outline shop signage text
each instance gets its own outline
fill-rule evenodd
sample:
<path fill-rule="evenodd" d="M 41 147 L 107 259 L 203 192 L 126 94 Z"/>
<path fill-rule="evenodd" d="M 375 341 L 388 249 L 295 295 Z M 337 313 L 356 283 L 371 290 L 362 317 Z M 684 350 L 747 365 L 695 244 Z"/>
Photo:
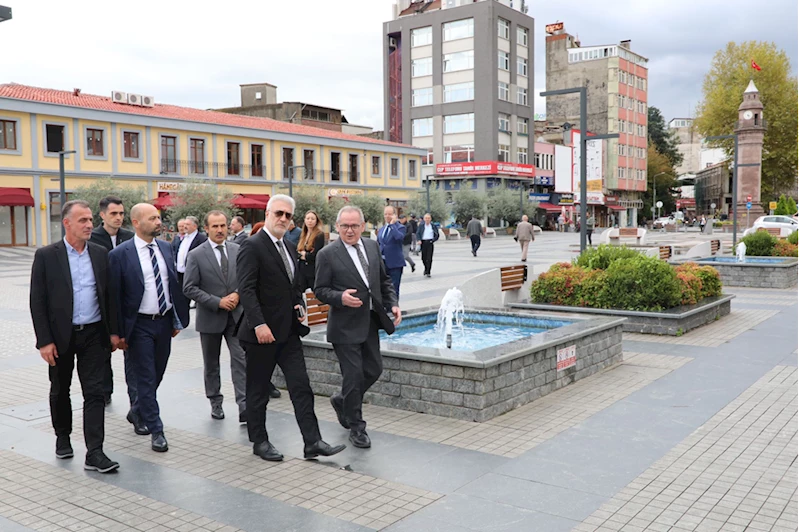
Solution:
<path fill-rule="evenodd" d="M 535 173 L 534 165 L 508 163 L 493 161 L 482 161 L 484 162 L 462 163 L 444 163 L 436 165 L 436 175 L 442 176 L 459 175 L 495 175 L 499 174 L 529 177 L 533 177 Z"/>

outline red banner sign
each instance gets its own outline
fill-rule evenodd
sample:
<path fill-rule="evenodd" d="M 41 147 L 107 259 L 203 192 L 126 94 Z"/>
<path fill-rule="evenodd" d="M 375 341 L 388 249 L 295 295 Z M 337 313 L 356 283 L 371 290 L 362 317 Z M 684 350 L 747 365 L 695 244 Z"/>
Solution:
<path fill-rule="evenodd" d="M 532 165 L 509 163 L 493 161 L 484 161 L 482 162 L 458 163 L 445 163 L 436 165 L 436 175 L 441 176 L 470 175 L 509 175 L 527 177 L 534 177 L 536 168 Z"/>

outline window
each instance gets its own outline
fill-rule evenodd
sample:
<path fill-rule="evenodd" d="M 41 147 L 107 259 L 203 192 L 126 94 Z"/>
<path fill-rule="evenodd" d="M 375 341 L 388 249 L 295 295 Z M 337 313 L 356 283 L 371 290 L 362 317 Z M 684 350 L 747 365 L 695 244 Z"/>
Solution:
<path fill-rule="evenodd" d="M 427 155 L 422 158 L 422 165 L 430 165 L 434 164 L 433 150 L 432 149 L 428 149 Z"/>
<path fill-rule="evenodd" d="M 315 180 L 314 152 L 314 150 L 304 149 L 303 152 L 303 171 L 304 179 L 311 181 Z"/>
<path fill-rule="evenodd" d="M 309 109 L 303 109 L 301 114 L 302 118 L 318 121 L 328 122 L 332 122 L 331 114 L 325 111 L 321 111 Z"/>
<path fill-rule="evenodd" d="M 510 146 L 502 144 L 500 144 L 498 151 L 498 161 L 503 162 L 510 162 Z"/>
<path fill-rule="evenodd" d="M 420 77 L 425 76 L 432 75 L 432 57 L 428 57 L 424 58 L 416 59 L 411 62 L 412 77 Z"/>
<path fill-rule="evenodd" d="M 139 159 L 139 133 L 135 132 L 123 132 L 123 157 L 130 159 Z"/>
<path fill-rule="evenodd" d="M 433 88 L 423 88 L 421 89 L 414 89 L 412 92 L 412 106 L 414 107 L 432 105 L 433 103 Z"/>
<path fill-rule="evenodd" d="M 189 149 L 190 165 L 189 165 L 191 173 L 201 175 L 205 173 L 204 164 L 205 159 L 204 152 L 204 145 L 205 141 L 202 139 L 195 139 L 193 138 L 189 140 Z"/>
<path fill-rule="evenodd" d="M 499 116 L 498 121 L 499 130 L 505 132 L 510 132 L 510 115 L 505 114 L 500 112 Z"/>
<path fill-rule="evenodd" d="M 524 47 L 528 47 L 528 29 L 518 26 L 517 27 L 517 44 Z"/>
<path fill-rule="evenodd" d="M 501 81 L 498 84 L 498 98 L 503 101 L 509 101 L 509 84 Z"/>
<path fill-rule="evenodd" d="M 371 174 L 374 176 L 379 176 L 380 174 L 380 157 L 378 156 L 372 156 L 371 161 L 372 161 L 371 166 Z"/>
<path fill-rule="evenodd" d="M 528 164 L 528 149 L 526 148 L 518 148 L 517 159 L 519 164 Z"/>
<path fill-rule="evenodd" d="M 519 57 L 517 57 L 517 74 L 523 76 L 528 76 L 528 66 L 527 59 Z"/>
<path fill-rule="evenodd" d="M 263 146 L 261 145 L 251 145 L 251 176 L 256 177 L 263 177 L 264 173 Z"/>
<path fill-rule="evenodd" d="M 510 36 L 510 23 L 506 20 L 499 18 L 498 21 L 498 37 L 509 40 Z"/>
<path fill-rule="evenodd" d="M 408 178 L 411 179 L 415 179 L 416 177 L 416 160 L 409 160 L 408 174 Z"/>
<path fill-rule="evenodd" d="M 502 70 L 509 71 L 509 53 L 500 50 L 498 53 L 498 68 Z"/>
<path fill-rule="evenodd" d="M 416 47 L 428 45 L 432 44 L 432 26 L 427 26 L 429 27 L 418 28 L 411 31 L 411 48 Z"/>
<path fill-rule="evenodd" d="M 528 90 L 525 88 L 517 87 L 517 104 L 527 106 L 528 104 Z"/>
<path fill-rule="evenodd" d="M 461 101 L 474 100 L 474 82 L 464 82 L 466 83 L 453 84 L 444 86 L 444 102 L 447 103 Z"/>
<path fill-rule="evenodd" d="M 474 132 L 474 113 L 467 113 L 469 114 L 450 115 L 444 117 L 444 134 Z"/>
<path fill-rule="evenodd" d="M 618 155 L 621 156 L 625 156 L 626 154 L 625 149 L 625 145 L 621 144 L 619 144 L 618 147 Z"/>
<path fill-rule="evenodd" d="M 49 153 L 57 153 L 64 150 L 65 146 L 65 126 L 53 124 L 46 124 L 45 128 L 46 136 L 46 151 Z"/>
<path fill-rule="evenodd" d="M 469 50 L 444 55 L 443 66 L 443 72 L 451 72 L 470 69 L 474 68 L 474 50 Z"/>
<path fill-rule="evenodd" d="M 445 147 L 444 150 L 445 163 L 455 163 L 474 162 L 475 159 L 474 154 L 474 145 L 455 145 Z"/>
<path fill-rule="evenodd" d="M 293 179 L 292 171 L 293 173 L 294 159 L 294 149 L 283 147 L 282 150 L 282 178 L 288 180 L 290 176 L 290 174 Z"/>
<path fill-rule="evenodd" d="M 227 175 L 236 176 L 240 175 L 240 143 L 236 142 L 227 142 Z"/>
<path fill-rule="evenodd" d="M 340 153 L 332 152 L 330 162 L 331 181 L 340 181 L 341 177 L 340 174 L 341 170 L 340 161 Z"/>
<path fill-rule="evenodd" d="M 397 158 L 391 158 L 390 167 L 390 178 L 395 179 L 399 178 L 399 159 Z"/>
<path fill-rule="evenodd" d="M 353 182 L 357 183 L 359 179 L 358 166 L 358 154 L 349 154 L 348 159 L 349 167 L 348 165 L 349 173 L 349 182 Z"/>
<path fill-rule="evenodd" d="M 443 41 L 448 41 L 465 38 L 473 37 L 474 31 L 474 21 L 470 18 L 443 24 Z"/>
<path fill-rule="evenodd" d="M 428 118 L 415 119 L 411 121 L 412 129 L 412 137 L 418 137 L 429 136 L 433 135 L 433 121 L 432 117 Z"/>
<path fill-rule="evenodd" d="M 87 128 L 86 131 L 86 156 L 102 157 L 104 155 L 103 140 L 103 130 Z"/>
<path fill-rule="evenodd" d="M 4 120 L 0 120 L 0 150 L 16 150 L 16 121 Z"/>
<path fill-rule="evenodd" d="M 161 136 L 161 173 L 177 173 L 177 163 L 176 159 L 177 155 L 177 138 L 173 136 Z"/>
<path fill-rule="evenodd" d="M 521 135 L 528 135 L 529 121 L 527 118 L 517 118 L 517 133 Z"/>

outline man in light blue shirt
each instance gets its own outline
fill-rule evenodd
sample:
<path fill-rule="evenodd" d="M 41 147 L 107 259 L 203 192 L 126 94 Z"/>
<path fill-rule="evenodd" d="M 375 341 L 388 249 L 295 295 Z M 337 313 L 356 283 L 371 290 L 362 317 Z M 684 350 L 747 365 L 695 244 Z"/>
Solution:
<path fill-rule="evenodd" d="M 72 282 L 73 300 L 73 316 L 72 321 L 73 325 L 87 325 L 101 321 L 101 314 L 97 296 L 96 283 L 93 268 L 86 245 L 80 253 L 71 245 L 65 236 L 63 241 L 67 249 L 67 254 Z"/>

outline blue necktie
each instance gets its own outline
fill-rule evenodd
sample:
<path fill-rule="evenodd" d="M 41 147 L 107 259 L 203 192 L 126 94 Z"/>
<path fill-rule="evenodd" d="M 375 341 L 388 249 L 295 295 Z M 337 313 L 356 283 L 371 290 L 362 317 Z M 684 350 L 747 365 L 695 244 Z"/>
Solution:
<path fill-rule="evenodd" d="M 164 315 L 167 310 L 167 305 L 160 270 L 155 252 L 154 250 L 155 244 L 149 244 L 148 247 L 155 279 L 159 308 L 159 314 Z"/>

